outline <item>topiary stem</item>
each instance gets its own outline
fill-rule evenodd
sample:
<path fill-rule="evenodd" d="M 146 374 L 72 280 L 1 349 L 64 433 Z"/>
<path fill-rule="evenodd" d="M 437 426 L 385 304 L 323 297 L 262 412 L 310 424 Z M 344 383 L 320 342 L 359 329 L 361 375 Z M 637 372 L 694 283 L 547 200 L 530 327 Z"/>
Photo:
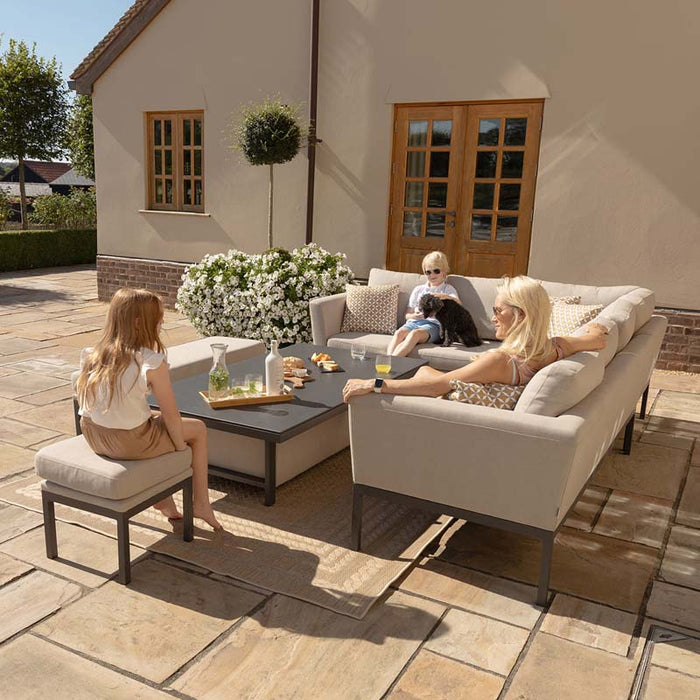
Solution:
<path fill-rule="evenodd" d="M 268 210 L 268 249 L 273 247 L 273 207 L 273 164 L 269 163 L 269 187 Z"/>

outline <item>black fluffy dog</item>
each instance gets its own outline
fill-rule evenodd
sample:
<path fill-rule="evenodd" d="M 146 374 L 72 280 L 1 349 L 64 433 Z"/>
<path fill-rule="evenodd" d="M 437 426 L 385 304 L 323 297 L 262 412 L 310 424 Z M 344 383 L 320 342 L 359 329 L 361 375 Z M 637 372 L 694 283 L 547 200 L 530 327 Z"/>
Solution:
<path fill-rule="evenodd" d="M 431 294 L 426 294 L 420 299 L 419 309 L 425 318 L 434 317 L 441 323 L 443 334 L 443 345 L 447 346 L 460 340 L 466 347 L 480 346 L 482 343 L 474 322 L 468 310 L 459 303 L 451 299 L 443 299 Z"/>

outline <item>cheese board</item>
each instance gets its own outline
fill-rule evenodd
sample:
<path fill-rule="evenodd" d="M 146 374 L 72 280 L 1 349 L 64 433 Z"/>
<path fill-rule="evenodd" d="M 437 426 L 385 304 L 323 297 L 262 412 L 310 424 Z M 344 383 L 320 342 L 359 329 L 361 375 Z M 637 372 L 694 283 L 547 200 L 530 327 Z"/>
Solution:
<path fill-rule="evenodd" d="M 280 395 L 273 395 L 269 396 L 265 394 L 255 395 L 230 396 L 220 399 L 210 400 L 206 391 L 200 391 L 199 394 L 210 407 L 214 409 L 223 408 L 231 408 L 250 405 L 260 405 L 287 402 L 294 398 L 294 394 L 290 391 Z"/>

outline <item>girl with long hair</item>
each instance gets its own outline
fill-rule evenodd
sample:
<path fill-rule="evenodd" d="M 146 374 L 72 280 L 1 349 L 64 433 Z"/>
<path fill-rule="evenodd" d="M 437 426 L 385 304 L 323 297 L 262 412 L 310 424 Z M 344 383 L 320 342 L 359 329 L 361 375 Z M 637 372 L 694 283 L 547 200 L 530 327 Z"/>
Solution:
<path fill-rule="evenodd" d="M 505 277 L 497 289 L 492 318 L 496 331 L 496 338 L 503 341 L 500 347 L 485 353 L 464 367 L 446 373 L 423 365 L 412 378 L 403 380 L 385 380 L 379 389 L 381 393 L 438 397 L 450 391 L 450 381 L 455 379 L 467 382 L 526 385 L 537 371 L 555 361 L 581 351 L 598 350 L 605 347 L 607 328 L 599 324 L 587 324 L 584 334 L 578 336 L 549 338 L 548 331 L 551 309 L 550 298 L 541 283 L 526 276 L 520 276 L 513 278 Z M 344 386 L 343 395 L 345 403 L 354 396 L 366 394 L 375 390 L 375 380 L 351 379 Z"/>
<path fill-rule="evenodd" d="M 95 453 L 109 458 L 130 460 L 151 458 L 190 447 L 192 455 L 194 516 L 204 520 L 215 530 L 221 529 L 209 502 L 206 427 L 201 420 L 181 417 L 175 401 L 160 333 L 164 312 L 162 301 L 158 295 L 143 289 L 122 288 L 115 293 L 110 304 L 104 332 L 96 346 L 83 349 L 81 356 L 81 370 L 77 385 L 81 429 L 86 441 Z M 154 506 L 170 519 L 182 518 L 170 496 Z M 146 397 L 150 391 L 158 401 L 160 412 L 151 412 Z"/>

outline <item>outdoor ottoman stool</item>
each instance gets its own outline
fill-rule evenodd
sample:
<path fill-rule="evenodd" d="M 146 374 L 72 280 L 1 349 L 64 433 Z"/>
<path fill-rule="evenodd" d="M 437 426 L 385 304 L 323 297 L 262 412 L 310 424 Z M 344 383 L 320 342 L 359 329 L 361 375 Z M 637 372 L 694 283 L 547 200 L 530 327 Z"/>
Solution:
<path fill-rule="evenodd" d="M 35 456 L 35 471 L 43 480 L 41 485 L 47 557 L 53 559 L 58 556 L 54 503 L 61 503 L 78 509 L 113 518 L 117 521 L 119 565 L 119 582 L 126 585 L 130 580 L 129 518 L 178 490 L 183 489 L 184 541 L 193 540 L 193 517 L 191 455 L 191 448 L 144 460 L 115 460 L 96 455 L 88 445 L 84 437 L 80 435 L 42 448 Z"/>

